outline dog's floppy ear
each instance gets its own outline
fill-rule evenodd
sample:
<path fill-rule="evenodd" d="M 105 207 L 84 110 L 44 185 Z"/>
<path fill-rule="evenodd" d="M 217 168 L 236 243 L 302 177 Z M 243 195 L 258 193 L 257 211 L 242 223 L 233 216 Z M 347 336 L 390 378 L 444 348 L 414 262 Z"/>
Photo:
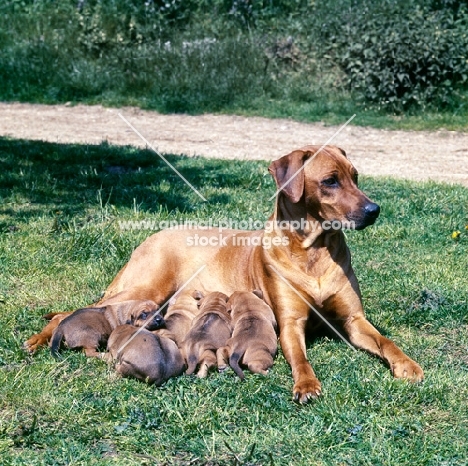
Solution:
<path fill-rule="evenodd" d="M 276 160 L 271 163 L 268 170 L 275 180 L 277 186 L 287 197 L 291 202 L 296 203 L 301 199 L 304 189 L 304 173 L 302 168 L 305 160 L 309 157 L 310 153 L 303 150 L 297 150 Z"/>
<path fill-rule="evenodd" d="M 261 290 L 257 289 L 255 290 L 254 290 L 251 292 L 259 298 L 263 300 L 263 292 Z"/>

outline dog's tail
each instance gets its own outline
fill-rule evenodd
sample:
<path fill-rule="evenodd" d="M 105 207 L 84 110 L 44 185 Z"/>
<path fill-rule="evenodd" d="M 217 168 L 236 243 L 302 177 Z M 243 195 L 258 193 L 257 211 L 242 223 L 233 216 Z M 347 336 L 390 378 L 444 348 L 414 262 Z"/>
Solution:
<path fill-rule="evenodd" d="M 50 347 L 52 356 L 57 359 L 57 357 L 58 359 L 60 354 L 59 352 L 61 344 L 63 337 L 63 331 L 61 327 L 62 326 L 58 326 L 54 332 L 51 341 Z"/>
<path fill-rule="evenodd" d="M 241 380 L 244 380 L 245 376 L 243 371 L 242 370 L 239 365 L 239 361 L 241 357 L 240 353 L 235 352 L 230 356 L 229 361 L 229 363 L 231 367 Z"/>
<path fill-rule="evenodd" d="M 187 360 L 187 366 L 186 375 L 190 375 L 193 374 L 196 368 L 198 363 L 198 359 L 195 353 L 192 353 L 188 355 Z"/>

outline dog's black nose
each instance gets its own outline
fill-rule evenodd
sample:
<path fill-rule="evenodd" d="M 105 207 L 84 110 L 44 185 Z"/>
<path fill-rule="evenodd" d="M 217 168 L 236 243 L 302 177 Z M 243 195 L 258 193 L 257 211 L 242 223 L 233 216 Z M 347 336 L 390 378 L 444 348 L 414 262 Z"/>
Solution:
<path fill-rule="evenodd" d="M 366 217 L 376 219 L 379 215 L 380 211 L 380 207 L 377 203 L 369 202 L 364 208 L 364 210 Z"/>
<path fill-rule="evenodd" d="M 165 321 L 163 317 L 159 314 L 156 314 L 150 321 L 146 326 L 147 329 L 151 331 L 152 330 L 156 330 L 164 326 L 165 325 Z"/>

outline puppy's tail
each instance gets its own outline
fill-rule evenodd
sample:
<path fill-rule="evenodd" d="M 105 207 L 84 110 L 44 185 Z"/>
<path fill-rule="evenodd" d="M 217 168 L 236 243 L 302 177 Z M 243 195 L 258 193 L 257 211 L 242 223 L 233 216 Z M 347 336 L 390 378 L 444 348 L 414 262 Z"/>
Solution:
<path fill-rule="evenodd" d="M 63 337 L 63 331 L 60 325 L 54 332 L 51 341 L 50 345 L 51 351 L 52 356 L 56 359 L 58 359 L 60 354 L 59 353 L 60 348 Z"/>
<path fill-rule="evenodd" d="M 197 366 L 198 360 L 197 356 L 193 353 L 190 353 L 187 359 L 187 366 L 186 375 L 190 375 L 193 374 Z"/>
<path fill-rule="evenodd" d="M 241 380 L 244 380 L 245 376 L 242 370 L 239 365 L 239 361 L 241 356 L 239 353 L 234 352 L 230 357 L 229 359 L 229 363 L 231 367 Z"/>

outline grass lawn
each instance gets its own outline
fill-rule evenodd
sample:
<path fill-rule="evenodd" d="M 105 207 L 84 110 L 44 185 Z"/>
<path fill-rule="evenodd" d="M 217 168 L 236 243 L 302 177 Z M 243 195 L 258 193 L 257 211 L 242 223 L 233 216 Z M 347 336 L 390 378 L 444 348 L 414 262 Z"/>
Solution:
<path fill-rule="evenodd" d="M 423 366 L 427 379 L 419 386 L 393 379 L 385 364 L 361 351 L 352 351 L 343 341 L 322 335 L 308 345 L 308 354 L 325 392 L 320 399 L 302 407 L 292 402 L 290 367 L 280 353 L 268 377 L 248 374 L 243 384 L 229 371 L 203 380 L 182 376 L 157 389 L 133 380 L 120 379 L 103 361 L 88 360 L 80 353 L 66 353 L 65 359 L 57 363 L 45 349 L 30 357 L 20 348 L 24 340 L 43 326 L 44 313 L 78 308 L 97 299 L 137 245 L 152 231 L 120 230 L 118 220 L 240 219 L 265 220 L 274 206 L 267 200 L 275 190 L 265 162 L 208 160 L 167 155 L 169 160 L 209 200 L 205 204 L 152 152 L 126 147 L 68 145 L 0 139 L 0 264 L 0 463 L 7 465 L 173 464 L 246 465 L 467 465 L 468 442 L 468 234 L 468 189 L 458 186 L 362 177 L 361 186 L 382 208 L 381 217 L 374 226 L 347 235 L 369 320 Z M 454 231 L 462 232 L 457 240 L 451 237 Z"/>

